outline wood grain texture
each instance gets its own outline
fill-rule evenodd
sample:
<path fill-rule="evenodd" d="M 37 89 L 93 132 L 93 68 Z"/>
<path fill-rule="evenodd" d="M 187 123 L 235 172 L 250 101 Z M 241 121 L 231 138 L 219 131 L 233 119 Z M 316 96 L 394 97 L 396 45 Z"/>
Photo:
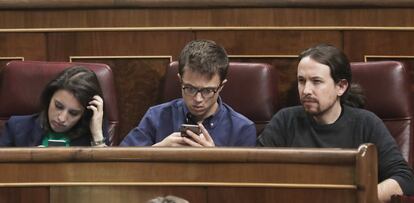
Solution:
<path fill-rule="evenodd" d="M 364 55 L 385 55 L 396 56 L 400 55 L 405 56 L 414 55 L 414 46 L 410 46 L 414 44 L 413 32 L 395 31 L 344 31 L 344 50 L 347 55 L 351 61 L 364 61 Z"/>
<path fill-rule="evenodd" d="M 147 31 L 145 32 L 84 32 L 62 33 L 50 33 L 47 35 L 48 53 L 49 60 L 68 60 L 70 56 L 173 56 L 174 59 L 180 52 L 186 43 L 195 38 L 193 33 L 188 31 L 173 31 L 169 32 L 161 31 Z"/>
<path fill-rule="evenodd" d="M 243 202 L 253 201 L 258 199 L 267 202 L 290 199 L 294 202 L 304 202 L 305 198 L 313 202 L 330 202 L 339 199 L 344 202 L 373 202 L 377 198 L 376 191 L 377 176 L 371 174 L 376 172 L 376 152 L 373 145 L 369 144 L 364 146 L 365 151 L 357 150 L 323 149 L 284 149 L 220 148 L 203 149 L 193 148 L 80 148 L 20 148 L 0 149 L 1 156 L 0 169 L 3 174 L 0 178 L 0 195 L 3 188 L 17 187 L 34 188 L 50 188 L 50 202 L 99 202 L 104 199 L 114 201 L 121 200 L 125 201 L 137 198 L 141 200 L 151 198 L 155 196 L 172 194 L 193 200 L 197 202 L 228 202 L 236 200 Z M 21 194 L 10 192 L 10 198 L 18 198 L 12 196 Z M 355 201 L 357 193 L 361 198 Z M 41 194 L 48 194 L 44 190 Z"/>
<path fill-rule="evenodd" d="M 162 196 L 172 195 L 186 199 L 190 202 L 199 203 L 207 203 L 206 195 L 207 191 L 203 188 L 185 187 L 161 187 L 157 186 L 149 187 L 125 186 L 119 186 L 115 187 L 111 186 L 101 186 L 97 187 L 85 186 L 79 186 L 77 187 L 51 187 L 51 192 L 50 203 L 72 203 L 74 200 L 78 203 L 103 202 L 131 202 L 144 203 L 151 199 Z"/>
<path fill-rule="evenodd" d="M 245 203 L 258 202 L 263 203 L 286 202 L 293 203 L 316 202 L 328 202 L 334 200 L 334 202 L 342 203 L 349 202 L 357 202 L 355 194 L 352 194 L 353 192 L 349 190 L 335 190 L 313 189 L 286 189 L 282 188 L 278 189 L 270 188 L 209 188 L 208 198 L 211 202 L 230 203 Z"/>
<path fill-rule="evenodd" d="M 1 187 L 0 190 L 0 200 L 1 202 L 10 203 L 49 203 L 49 187 Z"/>
<path fill-rule="evenodd" d="M 80 162 L 87 161 L 106 162 L 110 161 L 114 162 L 143 161 L 141 162 L 152 161 L 154 162 L 159 161 L 166 162 L 170 161 L 199 162 L 208 162 L 212 161 L 216 162 L 253 163 L 263 162 L 264 163 L 280 162 L 287 163 L 321 163 L 326 164 L 339 163 L 347 165 L 351 164 L 355 162 L 356 150 L 341 150 L 326 148 L 317 149 L 307 148 L 294 149 L 292 148 L 281 148 L 277 149 L 271 148 L 260 148 L 260 150 L 253 148 L 196 148 L 186 147 L 174 148 L 152 147 L 118 147 L 96 148 L 82 147 L 60 148 L 15 148 L 0 148 L 3 156 L 0 156 L 0 163 L 39 162 Z"/>
<path fill-rule="evenodd" d="M 80 183 L 134 183 L 138 184 L 143 183 L 163 184 L 173 183 L 221 183 L 294 183 L 313 184 L 316 179 L 318 184 L 353 184 L 355 158 L 357 154 L 355 150 L 313 149 L 265 149 L 261 150 L 253 149 L 223 149 L 219 148 L 207 149 L 185 148 L 118 148 L 69 148 L 33 149 L 23 148 L 1 149 L 2 154 L 0 167 L 4 176 L 0 176 L 0 183 L 7 185 L 7 183 L 56 184 L 60 182 L 73 184 Z M 329 173 L 330 177 L 324 177 Z M 320 176 L 325 178 L 319 180 Z"/>
<path fill-rule="evenodd" d="M 94 9 L 90 8 L 78 9 L 43 9 L 21 10 L 0 10 L 0 26 L 2 29 L 11 28 L 79 28 L 122 27 L 193 27 L 208 26 L 212 27 L 225 26 L 237 26 L 242 27 L 263 26 L 268 27 L 277 26 L 345 26 L 368 27 L 414 27 L 414 8 L 302 8 L 273 8 L 269 7 L 263 8 L 255 8 L 250 8 L 150 8 Z"/>
<path fill-rule="evenodd" d="M 338 0 L 334 1 L 324 0 L 250 0 L 226 0 L 218 1 L 200 0 L 196 1 L 186 0 L 105 0 L 101 1 L 93 0 L 84 0 L 80 1 L 66 0 L 33 0 L 29 1 L 19 0 L 2 0 L 0 3 L 0 8 L 55 8 L 53 9 L 62 8 L 79 8 L 88 7 L 96 8 L 119 7 L 181 7 L 185 8 L 192 7 L 209 7 L 207 8 L 216 7 L 304 7 L 302 6 L 311 7 L 359 7 L 363 6 L 378 7 L 414 7 L 414 3 L 412 1 L 404 0 L 366 0 L 361 1 L 355 0 Z"/>
<path fill-rule="evenodd" d="M 0 49 L 1 57 L 22 57 L 26 60 L 45 60 L 47 55 L 46 42 L 46 37 L 44 33 L 11 33 L 7 34 L 3 33 L 0 33 Z"/>

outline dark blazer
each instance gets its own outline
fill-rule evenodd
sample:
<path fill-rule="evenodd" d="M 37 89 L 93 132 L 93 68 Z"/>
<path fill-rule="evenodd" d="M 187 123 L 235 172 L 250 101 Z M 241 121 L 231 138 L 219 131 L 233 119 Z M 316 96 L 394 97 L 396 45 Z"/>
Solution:
<path fill-rule="evenodd" d="M 19 147 L 36 146 L 41 145 L 42 140 L 46 133 L 42 128 L 40 123 L 39 114 L 35 114 L 31 115 L 17 116 L 12 116 L 6 123 L 3 131 L 0 136 L 0 146 L 14 146 Z M 81 136 L 71 141 L 71 146 L 90 146 L 91 137 Z M 107 133 L 104 132 L 104 137 L 106 137 Z"/>

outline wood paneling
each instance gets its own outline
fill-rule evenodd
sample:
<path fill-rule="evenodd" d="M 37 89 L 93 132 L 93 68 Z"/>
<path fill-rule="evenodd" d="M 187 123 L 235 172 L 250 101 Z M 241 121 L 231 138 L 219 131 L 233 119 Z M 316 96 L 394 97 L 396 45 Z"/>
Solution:
<path fill-rule="evenodd" d="M 186 8 L 201 7 L 215 8 L 220 7 L 297 7 L 358 7 L 362 6 L 379 7 L 414 7 L 414 2 L 403 0 L 371 0 L 349 1 L 312 0 L 301 1 L 293 0 L 223 0 L 219 1 L 201 0 L 194 1 L 190 0 L 130 0 L 100 0 L 102 1 L 90 0 L 75 1 L 69 0 L 33 0 L 29 1 L 21 0 L 4 0 L 0 2 L 0 8 L 4 9 L 5 8 L 52 8 L 56 9 L 61 8 L 80 8 L 87 7 L 91 8 L 122 7 L 120 8 L 129 7 L 174 7 L 172 8 L 182 7 Z"/>
<path fill-rule="evenodd" d="M 351 61 L 364 61 L 364 56 L 367 55 L 408 55 L 414 55 L 414 36 L 413 38 L 414 31 L 344 31 L 344 51 L 347 55 Z"/>
<path fill-rule="evenodd" d="M 76 203 L 106 202 L 117 202 L 121 203 L 131 202 L 144 203 L 151 199 L 162 196 L 172 195 L 186 199 L 190 202 L 199 203 L 207 203 L 206 195 L 207 196 L 205 188 L 183 187 L 162 187 L 156 186 L 148 187 L 126 186 L 120 186 L 116 187 L 110 186 L 101 186 L 97 187 L 87 186 L 79 186 L 77 187 L 51 187 L 51 192 L 50 203 L 70 203 L 74 202 L 74 197 L 76 197 Z"/>
<path fill-rule="evenodd" d="M 112 8 L 104 9 L 44 9 L 22 10 L 0 10 L 0 28 L 77 28 L 100 27 L 183 27 L 210 26 L 214 27 L 219 26 L 263 26 L 267 27 L 276 26 L 336 26 L 389 27 L 410 27 L 414 26 L 414 8 L 300 8 L 274 8 L 269 7 L 265 8 L 134 8 L 136 9 L 128 8 L 116 9 Z"/>
<path fill-rule="evenodd" d="M 358 202 L 355 194 L 350 190 L 339 190 L 313 189 L 286 189 L 282 188 L 278 189 L 270 188 L 211 188 L 208 192 L 208 197 L 209 201 L 213 202 L 228 203 L 245 203 L 258 202 L 263 203 L 286 202 L 293 203 L 316 202 L 325 202 L 329 199 L 334 199 L 336 203 L 354 202 Z"/>
<path fill-rule="evenodd" d="M 45 60 L 47 55 L 46 40 L 45 33 L 0 33 L 0 57 L 17 57 L 15 58 L 22 57 L 26 60 Z"/>
<path fill-rule="evenodd" d="M 339 47 L 342 47 L 342 33 L 339 31 L 301 31 L 288 30 L 284 31 L 197 31 L 195 36 L 199 39 L 210 39 L 215 41 L 224 47 L 229 55 L 234 55 L 297 55 L 305 49 L 318 43 L 330 43 Z"/>
<path fill-rule="evenodd" d="M 219 187 L 212 187 L 207 189 L 187 187 L 158 187 L 154 186 L 149 188 L 132 186 L 111 187 L 107 186 L 93 187 L 82 186 L 84 187 L 51 187 L 51 203 L 72 203 L 75 196 L 78 203 L 102 202 L 138 202 L 142 203 L 159 196 L 174 195 L 185 199 L 190 202 L 201 203 L 209 202 L 216 203 L 218 202 L 223 203 L 247 203 L 258 202 L 262 203 L 285 202 L 299 203 L 308 202 L 312 200 L 320 200 L 320 202 L 329 202 L 329 199 L 335 199 L 337 203 L 347 202 L 352 203 L 358 202 L 355 193 L 351 190 L 305 189 L 286 189 L 264 188 L 253 188 L 249 187 L 245 188 L 235 187 L 231 188 Z"/>
<path fill-rule="evenodd" d="M 144 200 L 157 196 L 174 195 L 187 198 L 193 202 L 270 202 L 289 200 L 295 202 L 332 202 L 338 199 L 342 202 L 374 202 L 377 198 L 376 148 L 371 144 L 363 145 L 357 150 L 323 149 L 267 149 L 245 148 L 155 148 L 151 147 L 131 148 L 124 147 L 92 148 L 75 147 L 71 148 L 0 148 L 0 172 L 0 191 L 17 186 L 31 188 L 46 187 L 49 191 L 39 191 L 44 195 L 50 193 L 50 202 L 128 202 L 133 199 Z M 21 194 L 10 191 L 10 197 L 17 195 Z"/>
<path fill-rule="evenodd" d="M 0 188 L 0 202 L 9 203 L 49 203 L 49 187 L 2 187 L 4 188 Z"/>
<path fill-rule="evenodd" d="M 195 38 L 193 33 L 190 31 L 172 31 L 168 32 L 164 31 L 146 31 L 142 32 L 80 32 L 48 33 L 47 37 L 48 51 L 48 60 L 62 60 L 67 61 L 70 56 L 171 56 L 176 57 L 187 42 Z"/>

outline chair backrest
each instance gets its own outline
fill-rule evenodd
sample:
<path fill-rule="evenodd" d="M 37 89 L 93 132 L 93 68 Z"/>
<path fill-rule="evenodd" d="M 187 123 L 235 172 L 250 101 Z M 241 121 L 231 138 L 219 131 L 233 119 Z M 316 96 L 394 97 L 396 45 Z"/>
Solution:
<path fill-rule="evenodd" d="M 100 83 L 104 96 L 104 106 L 106 118 L 109 122 L 109 137 L 111 144 L 119 122 L 116 95 L 112 71 L 109 66 L 105 64 L 91 63 L 52 62 L 36 61 L 11 61 L 1 70 L 0 75 L 0 133 L 3 128 L 5 122 L 13 115 L 23 115 L 32 114 L 40 111 L 40 95 L 47 83 L 57 76 L 60 72 L 69 67 L 76 65 L 80 65 L 88 68 L 95 72 Z"/>
<path fill-rule="evenodd" d="M 404 157 L 412 167 L 414 163 L 413 119 L 413 115 L 410 84 L 411 84 L 408 71 L 401 62 L 391 61 L 382 61 L 380 62 L 370 62 L 352 63 L 351 65 L 353 77 L 353 82 L 359 83 L 363 88 L 366 99 L 366 104 L 365 108 L 373 112 L 382 119 L 385 124 L 396 141 Z"/>
<path fill-rule="evenodd" d="M 275 112 L 276 92 L 275 72 L 273 67 L 269 64 L 255 63 L 249 63 L 231 62 L 229 68 L 227 79 L 228 81 L 220 94 L 222 100 L 236 111 L 242 114 L 254 122 L 258 133 L 261 132 L 264 127 L 269 121 Z M 164 88 L 162 94 L 162 99 L 164 102 L 181 97 L 181 86 L 177 76 L 178 70 L 178 62 L 172 62 L 169 65 L 164 83 Z"/>

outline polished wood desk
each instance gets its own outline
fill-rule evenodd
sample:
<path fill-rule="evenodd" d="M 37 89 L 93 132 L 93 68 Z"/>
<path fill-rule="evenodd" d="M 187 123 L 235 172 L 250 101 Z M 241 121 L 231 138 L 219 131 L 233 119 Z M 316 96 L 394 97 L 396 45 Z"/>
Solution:
<path fill-rule="evenodd" d="M 93 148 L 0 148 L 0 201 L 6 202 L 144 202 L 157 196 L 174 195 L 182 197 L 196 203 L 219 202 L 349 202 L 377 202 L 377 153 L 373 144 L 362 145 L 358 150 L 324 149 L 216 148 L 143 148 L 137 147 L 125 148 L 119 147 Z"/>

